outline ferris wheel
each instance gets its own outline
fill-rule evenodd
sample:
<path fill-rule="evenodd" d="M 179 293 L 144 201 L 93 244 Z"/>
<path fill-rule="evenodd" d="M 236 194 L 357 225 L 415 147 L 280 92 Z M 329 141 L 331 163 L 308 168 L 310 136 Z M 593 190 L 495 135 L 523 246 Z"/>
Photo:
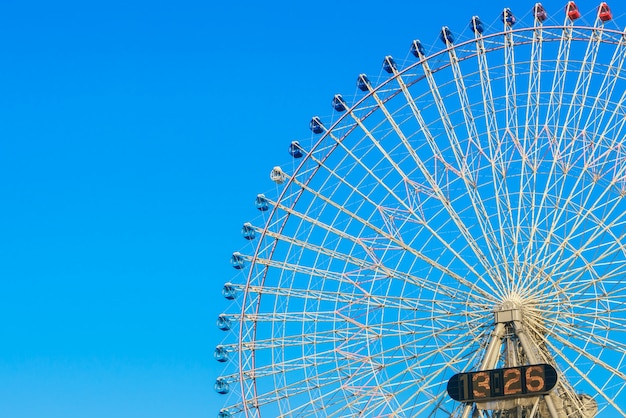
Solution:
<path fill-rule="evenodd" d="M 259 194 L 254 201 L 261 221 L 244 224 L 241 232 L 249 245 L 231 256 L 235 275 L 221 290 L 231 307 L 217 318 L 217 326 L 225 332 L 224 342 L 215 348 L 215 358 L 225 366 L 214 387 L 226 400 L 217 417 L 346 417 L 350 416 L 437 417 L 569 417 L 626 416 L 626 33 L 616 27 L 606 2 L 587 15 L 570 1 L 562 12 L 549 17 L 539 2 L 518 23 L 510 9 L 503 10 L 498 31 L 491 30 L 476 16 L 469 19 L 469 36 L 456 40 L 450 27 L 441 28 L 442 49 L 430 53 L 420 41 L 410 43 L 411 59 L 399 64 L 390 55 L 382 60 L 385 77 L 376 83 L 359 74 L 353 101 L 338 94 L 332 100 L 333 122 L 315 116 L 311 121 L 312 141 L 293 141 L 288 149 L 294 160 L 293 169 L 273 168 L 270 177 L 277 185 L 276 195 Z"/>

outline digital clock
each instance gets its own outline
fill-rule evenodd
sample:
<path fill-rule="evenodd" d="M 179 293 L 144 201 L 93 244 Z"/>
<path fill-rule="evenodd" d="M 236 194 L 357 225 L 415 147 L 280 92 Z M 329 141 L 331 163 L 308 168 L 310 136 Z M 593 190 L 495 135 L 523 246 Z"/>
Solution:
<path fill-rule="evenodd" d="M 465 402 L 483 402 L 510 398 L 541 395 L 547 393 L 555 387 L 558 378 L 556 370 L 549 364 L 539 364 L 464 373 L 456 374 L 448 381 L 447 390 L 450 397 L 456 401 Z"/>

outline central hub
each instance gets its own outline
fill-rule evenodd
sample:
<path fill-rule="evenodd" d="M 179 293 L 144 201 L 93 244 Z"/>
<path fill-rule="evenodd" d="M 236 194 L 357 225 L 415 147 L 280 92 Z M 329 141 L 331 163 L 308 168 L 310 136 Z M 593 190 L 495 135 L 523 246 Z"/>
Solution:
<path fill-rule="evenodd" d="M 522 321 L 522 311 L 520 305 L 520 301 L 516 300 L 507 300 L 500 305 L 494 312 L 495 316 L 495 323 L 500 323 L 504 324 L 509 323 L 515 321 Z"/>

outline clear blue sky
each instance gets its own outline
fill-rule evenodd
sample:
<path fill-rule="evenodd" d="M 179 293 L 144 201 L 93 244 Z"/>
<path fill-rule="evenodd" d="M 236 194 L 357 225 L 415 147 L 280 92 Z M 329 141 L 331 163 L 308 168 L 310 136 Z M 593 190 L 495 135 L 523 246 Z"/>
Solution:
<path fill-rule="evenodd" d="M 500 28 L 498 16 L 505 5 L 518 15 L 528 15 L 534 2 L 468 1 L 431 2 L 401 1 L 236 2 L 178 1 L 91 2 L 63 1 L 56 4 L 36 0 L 31 2 L 5 2 L 0 9 L 0 412 L 1 418 L 75 417 L 214 417 L 224 400 L 211 389 L 222 367 L 212 358 L 213 348 L 223 338 L 214 321 L 228 305 L 218 292 L 233 272 L 227 262 L 231 253 L 244 245 L 238 231 L 242 223 L 258 215 L 252 204 L 256 194 L 274 188 L 267 175 L 272 166 L 289 162 L 287 147 L 292 139 L 309 138 L 308 120 L 317 113 L 324 120 L 333 114 L 329 103 L 334 93 L 353 94 L 357 75 L 365 71 L 375 81 L 384 55 L 391 54 L 402 64 L 413 38 L 439 49 L 438 32 L 442 24 L 463 33 L 472 14 Z M 565 1 L 545 1 L 545 8 L 562 23 Z M 590 22 L 598 2 L 586 0 L 577 2 Z M 626 7 L 613 0 L 614 13 L 622 23 Z"/>

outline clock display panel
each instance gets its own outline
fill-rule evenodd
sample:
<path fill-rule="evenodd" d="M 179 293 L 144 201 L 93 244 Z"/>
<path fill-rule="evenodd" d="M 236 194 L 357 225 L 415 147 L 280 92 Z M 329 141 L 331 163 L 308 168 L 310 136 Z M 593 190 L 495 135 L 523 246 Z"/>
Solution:
<path fill-rule="evenodd" d="M 471 372 L 456 374 L 448 381 L 447 390 L 450 397 L 456 401 L 465 402 L 480 402 L 510 398 L 541 395 L 547 393 L 555 387 L 558 378 L 556 370 L 549 364 L 540 364 Z"/>

